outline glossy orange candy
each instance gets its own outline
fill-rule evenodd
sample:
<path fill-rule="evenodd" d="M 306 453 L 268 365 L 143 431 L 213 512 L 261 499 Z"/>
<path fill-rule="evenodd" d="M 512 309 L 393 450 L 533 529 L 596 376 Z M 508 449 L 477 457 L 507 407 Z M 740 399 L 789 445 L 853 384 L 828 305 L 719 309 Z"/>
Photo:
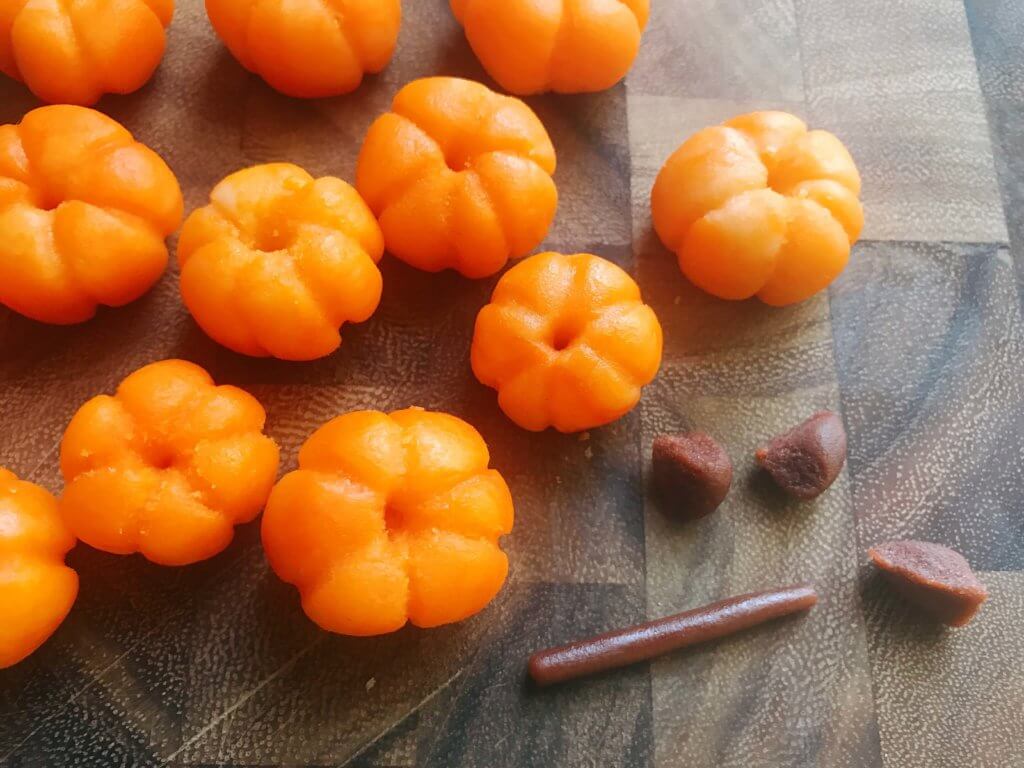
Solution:
<path fill-rule="evenodd" d="M 332 353 L 341 343 L 339 329 L 345 321 L 362 322 L 370 317 L 379 304 L 383 281 L 376 264 L 383 255 L 383 241 L 379 226 L 365 203 L 351 186 L 333 176 L 315 179 L 296 165 L 278 163 L 249 168 L 230 175 L 212 190 L 210 205 L 191 213 L 184 226 L 177 251 L 183 300 L 201 327 L 215 340 L 234 351 L 253 356 L 271 356 L 291 360 L 311 360 Z"/>
<path fill-rule="evenodd" d="M 452 11 L 464 28 L 470 46 L 488 73 L 506 90 L 519 95 L 527 95 L 550 91 L 569 93 L 601 91 L 613 86 L 626 75 L 639 51 L 641 36 L 649 16 L 649 0 L 450 0 Z"/>
<path fill-rule="evenodd" d="M 863 210 L 858 197 L 862 183 L 855 164 L 843 144 L 833 134 L 820 130 L 808 131 L 804 122 L 783 112 L 754 112 L 695 133 L 667 160 L 654 185 L 652 196 L 653 223 L 664 245 L 676 252 L 682 272 L 697 286 L 720 298 L 738 300 L 756 296 L 768 304 L 780 306 L 802 301 L 828 286 L 842 272 L 863 226 Z"/>
<path fill-rule="evenodd" d="M 183 204 L 180 189 L 172 172 L 154 152 L 133 139 L 130 133 L 113 120 L 91 109 L 73 106 L 49 106 L 29 112 L 18 125 L 0 125 L 0 303 L 28 317 L 48 323 L 65 324 L 81 322 L 93 316 L 98 305 L 120 306 L 139 298 L 160 278 L 169 257 L 164 239 L 180 225 Z"/>
<path fill-rule="evenodd" d="M 642 302 L 640 291 L 633 279 L 615 264 L 590 254 L 543 253 L 529 257 L 502 276 L 489 303 L 477 317 L 471 357 L 474 374 L 483 384 L 497 389 L 499 406 L 511 420 L 525 429 L 539 431 L 551 426 L 562 432 L 575 432 L 610 423 L 631 410 L 641 398 L 641 388 L 652 380 L 660 367 L 663 333 L 653 310 Z"/>
<path fill-rule="evenodd" d="M 456 78 L 438 77 L 418 80 L 407 85 L 395 96 L 391 110 L 371 125 L 360 155 L 357 172 L 357 187 L 380 221 L 388 251 L 414 267 L 433 272 L 451 268 L 472 279 L 494 274 L 510 259 L 528 254 L 544 239 L 557 208 L 557 190 L 551 177 L 556 168 L 555 152 L 544 126 L 530 108 L 520 100 L 496 94 L 481 84 Z"/>
<path fill-rule="evenodd" d="M 261 509 L 274 482 L 278 464 L 278 446 L 262 433 L 266 412 L 253 396 L 232 386 L 215 386 L 206 370 L 182 360 L 167 360 L 144 366 L 123 380 L 114 396 L 100 395 L 85 403 L 74 416 L 63 437 L 60 460 L 66 488 L 59 507 L 70 529 L 85 543 L 116 555 L 138 552 L 156 564 L 183 565 L 206 559 L 223 550 L 233 538 L 233 526 L 251 521 Z"/>
<path fill-rule="evenodd" d="M 465 619 L 481 610 L 498 593 L 506 578 L 509 563 L 497 540 L 512 529 L 514 512 L 510 493 L 500 473 L 490 468 L 487 444 L 472 426 L 451 415 L 412 408 L 387 415 L 376 411 L 358 411 L 339 416 L 316 430 L 299 452 L 299 469 L 285 476 L 273 489 L 262 523 L 263 544 L 271 566 L 284 581 L 298 586 L 306 614 L 323 629 L 342 634 L 364 636 L 393 632 L 409 622 L 420 627 L 433 627 Z"/>
<path fill-rule="evenodd" d="M 287 95 L 303 98 L 327 97 L 351 92 L 359 86 L 365 74 L 380 72 L 387 66 L 394 52 L 401 22 L 401 0 L 237 0 L 206 0 L 206 10 L 213 27 L 235 57 L 246 69 L 262 77 L 270 86 Z"/>
<path fill-rule="evenodd" d="M 150 78 L 161 61 L 165 48 L 165 29 L 171 22 L 174 9 L 174 0 L 1 0 L 0 5 L 0 72 L 24 82 L 41 101 L 89 106 L 97 102 L 105 93 L 127 94 L 141 88 Z"/>
<path fill-rule="evenodd" d="M 75 572 L 64 564 L 65 554 L 75 545 L 75 539 L 64 524 L 58 512 L 56 500 L 48 491 L 32 483 L 21 481 L 11 472 L 0 466 L 0 669 L 16 664 L 34 652 L 58 627 L 70 611 L 78 593 L 78 578 Z"/>

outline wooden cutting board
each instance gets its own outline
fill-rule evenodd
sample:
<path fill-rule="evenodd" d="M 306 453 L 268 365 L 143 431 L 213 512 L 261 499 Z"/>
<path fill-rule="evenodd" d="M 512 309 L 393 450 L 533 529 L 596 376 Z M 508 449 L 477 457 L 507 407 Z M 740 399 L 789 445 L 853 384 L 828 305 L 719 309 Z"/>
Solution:
<path fill-rule="evenodd" d="M 421 406 L 451 410 L 482 430 L 517 502 L 510 583 L 490 609 L 459 626 L 369 639 L 328 636 L 303 617 L 295 592 L 267 571 L 255 524 L 243 528 L 228 552 L 197 566 L 172 570 L 78 546 L 69 559 L 83 580 L 81 595 L 68 621 L 32 659 L 0 674 L 0 766 L 424 766 L 483 768 L 542 766 L 999 768 L 1024 765 L 1024 408 L 1024 346 L 1019 289 L 1024 225 L 1024 6 L 1008 0 L 786 0 L 656 0 L 642 52 L 626 84 L 597 95 L 530 99 L 557 144 L 561 205 L 547 247 L 598 253 L 633 271 L 666 329 L 663 372 L 628 418 L 584 437 L 528 434 L 509 423 L 467 367 L 473 319 L 495 283 L 419 273 L 386 257 L 384 300 L 373 320 L 349 330 L 341 352 L 311 365 L 245 359 L 218 347 L 200 332 L 181 306 L 172 270 L 145 299 L 74 328 L 45 327 L 0 311 L 0 464 L 57 492 L 59 435 L 77 406 L 143 364 L 166 357 L 186 357 L 261 398 L 289 470 L 300 442 L 323 420 L 352 408 Z M 788 109 L 845 139 L 863 171 L 868 224 L 845 274 L 826 294 L 785 310 L 715 301 L 691 288 L 651 232 L 647 196 L 660 162 L 694 129 L 763 106 Z M 180 0 L 163 67 L 144 91 L 99 105 L 163 155 L 180 177 L 190 210 L 229 172 L 253 163 L 283 159 L 351 180 L 362 135 L 401 84 L 439 72 L 487 80 L 442 0 L 407 0 L 399 50 L 391 67 L 349 97 L 310 102 L 285 99 L 245 73 L 216 41 L 198 0 Z M 801 580 L 814 581 L 824 599 L 809 616 L 612 675 L 540 693 L 524 684 L 524 658 L 535 648 L 701 604 L 718 597 Z M 964 552 L 991 590 L 991 600 L 970 628 L 945 632 L 920 621 L 871 576 L 863 555 L 867 545 L 898 536 L 943 542 Z M 644 475 L 653 435 L 695 426 L 719 436 L 737 464 L 736 488 L 718 514 L 692 525 L 675 525 L 648 499 Z M 753 471 L 751 451 L 763 439 L 824 406 L 842 412 L 850 435 L 850 461 L 836 485 L 815 504 L 787 503 Z M 15 122 L 35 104 L 21 85 L 0 80 L 0 122 Z"/>

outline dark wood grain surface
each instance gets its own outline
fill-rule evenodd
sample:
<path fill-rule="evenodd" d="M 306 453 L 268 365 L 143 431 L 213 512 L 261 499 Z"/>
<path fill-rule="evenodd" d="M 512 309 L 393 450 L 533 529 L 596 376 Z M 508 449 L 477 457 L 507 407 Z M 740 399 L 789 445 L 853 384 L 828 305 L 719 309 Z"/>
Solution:
<path fill-rule="evenodd" d="M 516 498 L 517 526 L 506 542 L 513 570 L 507 587 L 488 611 L 457 626 L 364 640 L 326 635 L 304 618 L 295 593 L 267 570 L 255 524 L 242 528 L 228 552 L 197 566 L 172 570 L 78 546 L 69 559 L 83 579 L 80 598 L 68 620 L 36 655 L 0 675 L 0 766 L 305 766 L 496 768 L 618 766 L 665 768 L 1018 768 L 1024 764 L 1024 341 L 1020 296 L 1024 258 L 1024 5 L 1012 0 L 657 0 L 641 54 L 626 83 L 599 95 L 531 98 L 558 147 L 560 207 L 547 247 L 599 253 L 634 272 L 666 329 L 666 356 L 661 374 L 632 415 L 585 436 L 533 435 L 513 427 L 468 369 L 472 320 L 495 283 L 419 273 L 386 257 L 384 302 L 372 321 L 350 329 L 339 353 L 310 365 L 248 360 L 205 339 L 180 304 L 173 270 L 141 301 L 73 328 L 45 327 L 0 310 L 0 464 L 59 493 L 58 440 L 78 404 L 146 362 L 177 355 L 206 366 L 218 381 L 245 386 L 263 401 L 287 471 L 314 426 L 350 408 L 423 406 L 453 411 L 481 429 Z M 791 110 L 846 140 L 864 175 L 867 225 L 847 270 L 828 292 L 790 309 L 720 302 L 691 288 L 651 231 L 648 196 L 658 166 L 691 130 L 765 106 Z M 191 210 L 225 174 L 257 161 L 286 160 L 351 180 L 362 135 L 401 84 L 441 72 L 487 81 L 442 0 L 407 0 L 399 49 L 390 68 L 349 97 L 309 102 L 286 99 L 244 73 L 214 38 L 198 0 L 180 0 L 163 66 L 144 91 L 99 105 L 163 155 L 179 176 Z M 758 588 L 803 580 L 817 583 L 823 602 L 807 617 L 600 678 L 540 692 L 525 684 L 524 659 L 534 649 Z M 918 620 L 869 573 L 865 547 L 893 536 L 929 539 L 961 549 L 990 588 L 992 598 L 969 628 L 946 632 Z M 693 427 L 718 435 L 737 465 L 737 484 L 720 513 L 687 526 L 668 520 L 646 492 L 646 458 L 656 433 Z M 841 411 L 849 431 L 850 461 L 834 487 L 815 503 L 787 503 L 753 472 L 752 449 L 764 438 L 824 406 Z M 21 86 L 0 79 L 0 122 L 14 122 L 36 104 Z"/>

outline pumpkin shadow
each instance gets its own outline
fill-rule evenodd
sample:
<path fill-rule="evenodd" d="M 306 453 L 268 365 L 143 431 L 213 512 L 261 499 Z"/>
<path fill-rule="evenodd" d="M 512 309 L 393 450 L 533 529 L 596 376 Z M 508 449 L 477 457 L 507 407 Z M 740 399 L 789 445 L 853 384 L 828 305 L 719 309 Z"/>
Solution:
<path fill-rule="evenodd" d="M 483 83 L 492 89 L 501 92 L 502 88 L 488 74 L 473 52 L 462 30 L 458 25 L 454 25 L 452 29 L 448 30 L 439 43 L 437 49 L 436 71 L 445 75 L 470 79 Z"/>
<path fill-rule="evenodd" d="M 19 122 L 26 112 L 43 105 L 31 92 L 25 85 L 0 73 L 0 124 L 15 123 Z"/>

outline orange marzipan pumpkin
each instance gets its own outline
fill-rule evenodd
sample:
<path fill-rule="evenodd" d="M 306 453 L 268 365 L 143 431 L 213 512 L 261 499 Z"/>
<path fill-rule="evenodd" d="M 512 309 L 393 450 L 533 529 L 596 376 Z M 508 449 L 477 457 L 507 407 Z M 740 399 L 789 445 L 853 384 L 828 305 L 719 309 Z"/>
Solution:
<path fill-rule="evenodd" d="M 0 303 L 32 319 L 55 324 L 79 323 L 93 317 L 98 305 L 121 306 L 139 298 L 161 277 L 169 257 L 164 239 L 176 230 L 181 221 L 183 204 L 180 188 L 173 173 L 156 153 L 138 142 L 119 123 L 100 113 L 84 107 L 60 105 L 40 108 L 28 113 L 18 125 L 0 125 Z"/>
<path fill-rule="evenodd" d="M 0 5 L 0 72 L 24 83 L 43 102 L 91 106 L 106 93 L 127 94 L 139 89 L 149 80 L 161 61 L 165 48 L 165 29 L 170 25 L 174 10 L 174 0 L 76 0 L 72 2 L 57 0 L 1 0 Z"/>
<path fill-rule="evenodd" d="M 377 265 L 384 251 L 381 231 L 370 210 L 352 186 L 332 176 L 315 179 L 296 165 L 279 163 L 252 167 L 230 175 L 213 189 L 210 204 L 191 213 L 184 225 L 177 250 L 182 298 L 196 320 L 210 337 L 234 351 L 253 356 L 271 356 L 291 360 L 311 360 L 332 353 L 341 343 L 339 329 L 345 321 L 365 322 L 379 306 L 383 279 Z"/>
<path fill-rule="evenodd" d="M 375 411 L 350 412 L 326 423 L 309 438 L 299 453 L 299 469 L 283 477 L 273 490 L 262 523 L 262 538 L 270 565 L 281 579 L 298 587 L 306 615 L 324 629 L 340 634 L 366 636 L 393 632 L 409 622 L 424 629 L 458 621 L 477 613 L 495 597 L 506 579 L 509 563 L 497 540 L 512 530 L 514 511 L 509 489 L 499 472 L 489 468 L 489 451 L 480 434 L 466 422 L 447 414 L 412 408 L 388 414 Z"/>
<path fill-rule="evenodd" d="M 638 286 L 627 273 L 613 263 L 591 254 L 542 253 L 529 257 L 503 275 L 495 289 L 490 303 L 477 316 L 471 354 L 472 368 L 480 382 L 497 390 L 499 406 L 511 420 L 525 429 L 539 431 L 551 426 L 562 432 L 576 432 L 612 422 L 631 410 L 639 401 L 642 386 L 652 381 L 660 366 L 662 350 L 662 330 L 653 310 L 642 301 Z"/>
<path fill-rule="evenodd" d="M 16 664 L 34 652 L 58 627 L 70 611 L 78 592 L 78 575 L 63 563 L 65 555 L 75 545 L 75 539 L 60 517 L 54 497 L 40 486 L 19 479 L 12 473 L 0 466 L 0 669 Z"/>
<path fill-rule="evenodd" d="M 677 254 L 680 267 L 691 283 L 722 299 L 740 300 L 756 296 L 767 304 L 780 306 L 802 301 L 828 286 L 842 272 L 863 226 L 863 211 L 859 198 L 861 180 L 850 154 L 836 136 L 821 130 L 809 131 L 802 121 L 788 113 L 767 111 L 741 115 L 721 125 L 703 129 L 686 140 L 667 161 L 658 176 L 652 192 L 652 214 L 655 228 L 664 245 Z"/>
<path fill-rule="evenodd" d="M 494 93 L 479 83 L 455 78 L 439 77 L 417 80 L 405 86 L 395 97 L 390 111 L 376 120 L 368 131 L 358 162 L 356 186 L 380 221 L 388 251 L 414 267 L 433 272 L 451 268 L 473 279 L 494 274 L 511 258 L 519 258 L 534 249 L 546 235 L 557 208 L 557 191 L 552 176 L 556 166 L 555 152 L 547 132 L 535 113 L 523 101 Z"/>
<path fill-rule="evenodd" d="M 206 11 L 215 31 L 238 61 L 247 69 L 263 78 L 270 86 L 287 95 L 303 98 L 327 97 L 348 93 L 359 87 L 365 74 L 380 72 L 388 65 L 395 49 L 401 23 L 401 0 L 259 0 L 206 0 Z"/>
<path fill-rule="evenodd" d="M 159 565 L 183 565 L 204 560 L 222 551 L 233 538 L 235 525 L 250 522 L 260 511 L 274 482 L 278 465 L 278 448 L 263 432 L 265 410 L 253 396 L 233 386 L 215 386 L 206 370 L 183 360 L 167 360 L 144 366 L 124 379 L 113 396 L 100 395 L 83 404 L 70 422 L 61 442 L 60 465 L 66 483 L 59 510 L 71 530 L 85 543 L 113 554 L 139 553 Z"/>
<path fill-rule="evenodd" d="M 452 11 L 464 28 L 470 46 L 490 76 L 511 93 L 527 95 L 548 91 L 575 93 L 600 91 L 612 87 L 627 74 L 639 51 L 641 36 L 649 18 L 649 0 L 466 0 L 451 0 Z"/>

